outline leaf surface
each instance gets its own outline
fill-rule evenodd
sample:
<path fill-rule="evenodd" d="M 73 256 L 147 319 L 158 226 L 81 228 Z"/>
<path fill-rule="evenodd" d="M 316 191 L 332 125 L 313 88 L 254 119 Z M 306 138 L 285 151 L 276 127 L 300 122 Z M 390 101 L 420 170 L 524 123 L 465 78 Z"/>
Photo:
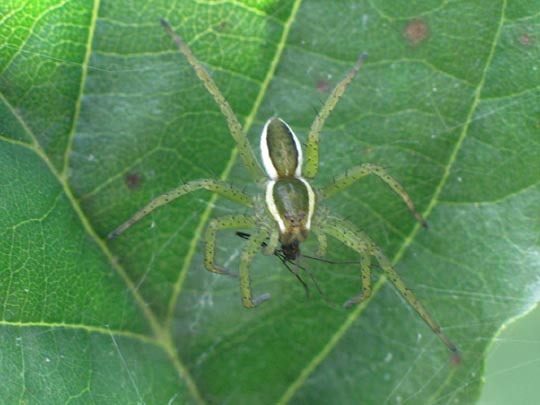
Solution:
<path fill-rule="evenodd" d="M 540 6 L 528 1 L 427 2 L 396 5 L 388 0 L 320 2 L 275 1 L 151 3 L 139 1 L 51 2 L 13 2 L 0 6 L 0 195 L 0 303 L 1 317 L 0 397 L 8 402 L 278 403 L 422 403 L 473 402 L 480 394 L 486 348 L 504 322 L 528 310 L 537 300 L 539 288 L 540 197 L 539 40 Z M 353 166 L 366 162 L 381 164 L 402 183 L 430 224 L 427 232 L 415 223 L 399 199 L 377 179 L 366 179 L 328 201 L 328 208 L 356 223 L 382 247 L 400 274 L 462 352 L 462 365 L 453 367 L 445 347 L 375 268 L 373 297 L 350 311 L 339 305 L 361 289 L 359 265 L 303 261 L 336 307 L 327 304 L 312 285 L 308 302 L 301 284 L 273 257 L 258 256 L 251 267 L 255 293 L 271 292 L 273 299 L 252 311 L 240 305 L 238 280 L 203 271 L 204 229 L 210 218 L 249 211 L 204 192 L 193 193 L 155 212 L 111 242 L 105 236 L 151 199 L 185 181 L 200 178 L 226 178 L 251 193 L 260 192 L 240 163 L 224 117 L 185 59 L 159 25 L 160 16 L 168 20 L 210 72 L 244 126 L 258 155 L 258 135 L 267 118 L 276 115 L 286 120 L 304 142 L 313 119 L 331 89 L 365 50 L 370 57 L 328 120 L 322 133 L 320 172 L 313 184 L 320 187 Z M 245 241 L 226 231 L 218 236 L 218 261 L 235 270 Z M 331 240 L 328 258 L 338 261 L 359 260 L 353 252 Z M 311 239 L 303 247 L 305 254 L 313 253 L 317 245 Z"/>

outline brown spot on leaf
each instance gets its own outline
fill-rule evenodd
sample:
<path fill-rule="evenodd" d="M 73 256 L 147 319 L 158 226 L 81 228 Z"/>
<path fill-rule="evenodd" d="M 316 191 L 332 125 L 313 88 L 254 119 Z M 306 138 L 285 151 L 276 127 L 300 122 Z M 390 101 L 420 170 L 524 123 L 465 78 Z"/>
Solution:
<path fill-rule="evenodd" d="M 530 35 L 528 34 L 522 34 L 519 39 L 521 44 L 525 46 L 531 45 L 532 41 L 532 39 Z"/>
<path fill-rule="evenodd" d="M 142 177 L 137 173 L 128 173 L 125 177 L 125 182 L 127 186 L 130 190 L 133 190 L 139 187 L 142 180 Z"/>
<path fill-rule="evenodd" d="M 451 365 L 455 367 L 459 366 L 461 363 L 461 357 L 459 353 L 459 352 L 455 351 L 457 352 L 453 352 L 451 356 Z"/>
<path fill-rule="evenodd" d="M 329 89 L 330 85 L 329 82 L 323 79 L 321 79 L 317 81 L 317 85 L 316 87 L 318 91 L 322 93 L 326 93 Z"/>
<path fill-rule="evenodd" d="M 415 46 L 426 40 L 429 34 L 429 29 L 428 24 L 424 21 L 420 19 L 411 20 L 407 25 L 404 30 L 404 34 L 406 38 L 410 44 Z"/>
<path fill-rule="evenodd" d="M 225 31 L 228 27 L 228 23 L 226 21 L 222 21 L 214 27 L 217 32 L 221 32 Z"/>

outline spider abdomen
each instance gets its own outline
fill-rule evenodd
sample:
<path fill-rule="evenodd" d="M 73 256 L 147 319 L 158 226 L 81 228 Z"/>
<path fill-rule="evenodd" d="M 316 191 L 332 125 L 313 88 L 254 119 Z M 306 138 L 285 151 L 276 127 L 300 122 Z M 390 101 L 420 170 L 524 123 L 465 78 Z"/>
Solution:
<path fill-rule="evenodd" d="M 268 120 L 263 129 L 261 137 L 261 153 L 264 167 L 267 174 L 270 179 L 275 180 L 282 178 L 298 177 L 302 175 L 302 151 L 300 143 L 297 137 L 287 123 L 279 118 L 275 117 Z"/>

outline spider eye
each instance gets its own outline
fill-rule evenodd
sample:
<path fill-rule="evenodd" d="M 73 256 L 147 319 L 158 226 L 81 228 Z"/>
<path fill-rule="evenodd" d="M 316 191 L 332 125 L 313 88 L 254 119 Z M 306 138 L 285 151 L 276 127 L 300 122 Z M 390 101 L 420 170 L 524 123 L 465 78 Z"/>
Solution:
<path fill-rule="evenodd" d="M 292 226 L 295 226 L 302 223 L 305 217 L 305 213 L 306 212 L 302 211 L 292 215 L 294 214 L 283 214 L 284 218 L 290 222 Z"/>

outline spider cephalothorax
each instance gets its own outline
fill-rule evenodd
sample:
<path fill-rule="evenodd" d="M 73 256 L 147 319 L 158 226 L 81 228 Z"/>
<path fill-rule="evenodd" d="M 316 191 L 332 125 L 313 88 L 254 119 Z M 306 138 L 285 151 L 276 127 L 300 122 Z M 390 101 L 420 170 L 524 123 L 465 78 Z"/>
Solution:
<path fill-rule="evenodd" d="M 320 207 L 324 200 L 344 190 L 367 175 L 377 176 L 400 197 L 417 220 L 425 226 L 425 221 L 416 210 L 410 197 L 403 187 L 380 166 L 369 164 L 355 166 L 326 186 L 316 191 L 308 182 L 317 175 L 319 158 L 318 138 L 326 119 L 360 68 L 365 58 L 364 53 L 343 80 L 336 85 L 313 123 L 306 142 L 306 162 L 304 163 L 300 142 L 290 127 L 280 118 L 272 118 L 266 122 L 261 137 L 261 154 L 266 177 L 258 163 L 236 116 L 212 79 L 181 38 L 176 35 L 168 23 L 162 20 L 162 24 L 201 79 L 225 116 L 243 162 L 254 181 L 264 185 L 264 191 L 259 196 L 251 196 L 223 181 L 215 179 L 203 179 L 190 181 L 156 198 L 110 234 L 111 239 L 157 208 L 195 190 L 206 189 L 252 209 L 253 215 L 239 214 L 212 219 L 208 225 L 205 237 L 205 266 L 211 272 L 228 274 L 229 272 L 215 263 L 215 248 L 217 231 L 229 229 L 248 229 L 252 232 L 240 257 L 239 275 L 242 302 L 245 307 L 251 308 L 270 298 L 269 294 L 253 296 L 251 287 L 249 267 L 255 256 L 261 250 L 266 254 L 276 254 L 285 262 L 297 262 L 300 252 L 300 244 L 311 234 L 315 234 L 319 246 L 318 255 L 322 257 L 326 254 L 328 235 L 338 240 L 359 254 L 362 286 L 361 293 L 344 302 L 345 308 L 367 299 L 371 293 L 371 259 L 374 258 L 391 283 L 453 353 L 455 363 L 459 360 L 458 350 L 420 302 L 406 286 L 379 247 L 352 223 Z"/>

